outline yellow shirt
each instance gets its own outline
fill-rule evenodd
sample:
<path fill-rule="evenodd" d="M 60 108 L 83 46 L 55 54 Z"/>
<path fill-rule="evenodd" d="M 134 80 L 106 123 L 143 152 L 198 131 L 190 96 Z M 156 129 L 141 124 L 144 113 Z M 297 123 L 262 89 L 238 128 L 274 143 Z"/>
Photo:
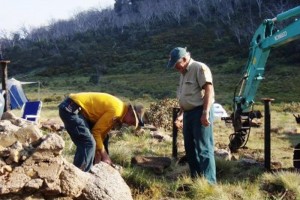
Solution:
<path fill-rule="evenodd" d="M 121 100 L 116 97 L 106 93 L 86 92 L 82 93 L 70 94 L 69 96 L 77 105 L 81 107 L 84 117 L 90 122 L 94 125 L 92 129 L 92 133 L 95 139 L 96 143 L 96 150 L 103 150 L 104 147 L 103 142 L 108 133 L 112 128 L 114 124 L 114 119 L 118 118 L 122 122 L 126 112 L 127 112 L 128 106 Z"/>
<path fill-rule="evenodd" d="M 205 93 L 203 87 L 206 83 L 210 83 L 213 84 L 213 80 L 211 72 L 208 66 L 203 63 L 195 61 L 192 58 L 189 63 L 185 73 L 180 75 L 180 79 L 179 86 L 177 92 L 177 97 L 179 100 L 180 107 L 185 111 L 187 111 L 191 110 L 196 107 L 199 106 L 203 105 L 203 100 Z M 213 96 L 213 100 L 214 102 L 214 98 Z"/>

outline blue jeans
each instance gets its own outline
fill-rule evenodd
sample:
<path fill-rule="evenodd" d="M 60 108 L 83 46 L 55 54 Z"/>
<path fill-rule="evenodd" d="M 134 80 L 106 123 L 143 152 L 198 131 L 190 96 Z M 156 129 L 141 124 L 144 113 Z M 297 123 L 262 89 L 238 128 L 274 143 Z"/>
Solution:
<path fill-rule="evenodd" d="M 90 170 L 93 165 L 95 154 L 96 147 L 96 143 L 94 138 L 90 130 L 89 125 L 87 121 L 83 116 L 81 113 L 77 114 L 70 112 L 65 109 L 66 104 L 65 101 L 59 105 L 59 115 L 63 122 L 67 131 L 71 138 L 71 139 L 76 146 L 76 150 L 73 164 L 82 170 L 86 172 Z"/>
<path fill-rule="evenodd" d="M 183 124 L 184 144 L 191 175 L 192 178 L 195 178 L 199 176 L 203 176 L 207 179 L 209 183 L 214 184 L 216 183 L 216 168 L 214 154 L 214 149 L 213 126 L 213 108 L 210 109 L 209 119 L 211 123 L 208 127 L 202 126 L 200 121 L 202 113 L 203 108 L 201 106 L 189 111 L 184 112 Z"/>

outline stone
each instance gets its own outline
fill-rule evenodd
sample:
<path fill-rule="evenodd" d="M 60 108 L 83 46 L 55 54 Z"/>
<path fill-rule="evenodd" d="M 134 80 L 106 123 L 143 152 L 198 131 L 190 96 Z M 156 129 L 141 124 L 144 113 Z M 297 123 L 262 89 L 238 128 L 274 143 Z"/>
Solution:
<path fill-rule="evenodd" d="M 133 200 L 130 189 L 117 170 L 112 167 L 104 162 L 101 162 L 92 167 L 91 173 L 92 175 L 86 186 L 83 190 L 81 195 L 77 199 L 84 200 L 96 200 L 100 199 L 107 200 Z"/>
<path fill-rule="evenodd" d="M 132 158 L 131 163 L 146 168 L 152 169 L 155 173 L 160 174 L 162 174 L 166 168 L 168 168 L 171 164 L 171 159 L 167 157 L 148 157 L 140 156 L 136 156 Z"/>
<path fill-rule="evenodd" d="M 62 153 L 65 143 L 61 136 L 55 133 L 51 133 L 43 136 L 37 127 L 30 125 L 22 127 L 15 127 L 8 121 L 4 122 L 0 120 L 0 129 L 7 131 L 0 133 L 0 200 L 5 199 L 21 199 L 30 200 L 34 199 L 38 200 L 51 199 L 61 200 L 86 199 L 90 200 L 103 199 L 116 199 L 133 200 L 130 189 L 117 170 L 105 163 L 101 163 L 93 167 L 91 172 L 84 172 L 63 158 Z"/>

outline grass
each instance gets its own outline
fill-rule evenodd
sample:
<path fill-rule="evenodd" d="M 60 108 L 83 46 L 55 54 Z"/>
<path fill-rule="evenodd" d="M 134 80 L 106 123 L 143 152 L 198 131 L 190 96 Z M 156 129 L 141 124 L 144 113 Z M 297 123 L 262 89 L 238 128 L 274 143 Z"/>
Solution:
<path fill-rule="evenodd" d="M 36 99 L 40 97 L 44 101 L 49 102 L 54 101 L 58 102 L 66 95 L 72 92 L 90 91 L 107 92 L 118 96 L 126 100 L 140 100 L 143 102 L 147 102 L 165 98 L 176 98 L 176 89 L 178 85 L 179 75 L 175 70 L 162 68 L 163 69 L 147 73 L 132 73 L 112 75 L 104 75 L 100 77 L 100 81 L 98 85 L 91 83 L 89 76 L 79 76 L 75 75 L 56 77 L 42 77 L 35 76 L 34 81 L 39 81 L 41 84 L 41 89 L 39 94 L 36 85 L 27 85 L 23 88 L 30 93 L 32 98 Z M 299 107 L 299 99 L 300 87 L 297 86 L 299 74 L 297 67 L 291 66 L 276 66 L 266 71 L 265 80 L 261 81 L 255 100 L 257 104 L 262 104 L 260 99 L 266 97 L 275 99 L 274 103 L 278 104 L 283 103 L 289 103 L 296 102 L 295 107 Z M 215 89 L 216 101 L 222 104 L 231 105 L 234 93 L 235 86 L 241 77 L 241 70 L 233 70 L 229 72 L 223 72 L 221 67 L 212 65 L 211 67 L 213 74 Z M 234 66 L 239 69 L 242 68 L 242 64 L 231 59 L 226 63 L 224 63 L 224 68 L 228 69 L 228 66 Z M 23 78 L 22 81 L 33 81 L 29 77 Z M 287 77 L 290 73 L 292 75 Z M 284 81 L 288 79 L 290 81 Z M 280 86 L 278 83 L 280 80 Z"/>
<path fill-rule="evenodd" d="M 202 199 L 206 200 L 219 199 L 224 200 L 239 199 L 275 199 L 300 199 L 299 188 L 300 174 L 293 169 L 293 147 L 300 142 L 299 127 L 296 123 L 292 113 L 300 113 L 300 102 L 283 103 L 274 101 L 271 106 L 271 163 L 280 163 L 280 169 L 274 168 L 272 172 L 266 171 L 263 166 L 264 158 L 264 120 L 260 128 L 252 128 L 250 137 L 245 149 L 241 149 L 238 153 L 233 155 L 237 161 L 228 161 L 217 158 L 217 174 L 218 184 L 214 186 L 209 185 L 203 178 L 199 178 L 194 181 L 189 178 L 188 165 L 180 165 L 176 159 L 172 158 L 172 141 L 158 140 L 150 136 L 150 130 L 139 133 L 129 128 L 122 128 L 122 133 L 111 136 L 110 143 L 110 154 L 113 161 L 123 167 L 122 176 L 130 187 L 135 200 L 152 199 Z M 102 77 L 99 87 L 88 82 L 88 77 L 69 78 L 47 78 L 42 80 L 42 87 L 39 95 L 36 88 L 24 86 L 28 98 L 33 100 L 40 98 L 43 102 L 41 121 L 51 119 L 59 120 L 57 106 L 68 93 L 83 91 L 102 91 L 114 94 L 127 101 L 142 102 L 147 107 L 153 102 L 158 100 L 151 95 L 157 90 L 163 95 L 173 94 L 178 78 L 177 73 L 169 72 L 164 80 L 157 79 L 155 75 L 131 75 Z M 171 158 L 171 166 L 159 173 L 148 168 L 142 168 L 132 164 L 131 159 L 135 156 L 161 156 Z M 220 120 L 216 120 L 214 126 L 215 146 L 219 148 L 226 148 L 229 142 L 228 138 L 233 129 Z M 75 148 L 66 131 L 61 133 L 66 143 L 63 156 L 72 163 Z M 224 106 L 229 111 L 231 94 L 227 92 L 232 90 L 229 84 L 223 87 L 224 91 L 219 90 L 217 98 Z M 237 162 L 244 158 L 252 158 L 260 162 L 260 165 L 249 165 Z M 184 154 L 182 135 L 178 135 L 178 151 L 180 157 Z M 258 102 L 254 109 L 264 110 L 262 103 Z M 159 130 L 163 134 L 173 137 L 171 131 Z M 137 89 L 138 83 L 144 83 L 144 89 Z M 19 117 L 21 111 L 13 111 Z M 222 79 L 222 75 L 217 75 L 218 79 Z M 236 81 L 228 79 L 229 83 Z"/>
<path fill-rule="evenodd" d="M 179 165 L 176 159 L 172 159 L 172 163 L 170 167 L 165 169 L 163 173 L 158 174 L 153 170 L 136 166 L 131 163 L 131 159 L 135 156 L 162 156 L 172 158 L 172 143 L 167 141 L 159 141 L 151 137 L 148 130 L 140 134 L 129 128 L 123 128 L 121 134 L 113 135 L 110 140 L 110 152 L 112 160 L 123 167 L 122 176 L 131 188 L 134 199 L 138 200 L 149 199 L 203 199 L 211 200 L 251 199 L 255 200 L 260 199 L 279 199 L 282 197 L 291 197 L 291 199 L 300 199 L 299 188 L 300 175 L 296 172 L 288 171 L 293 167 L 292 163 L 293 147 L 296 143 L 300 143 L 300 135 L 295 133 L 291 134 L 287 132 L 288 127 L 296 128 L 297 126 L 292 116 L 284 112 L 272 111 L 272 131 L 272 143 L 271 141 L 272 162 L 280 162 L 282 166 L 278 172 L 270 173 L 263 168 L 263 155 L 264 150 L 263 127 L 253 129 L 246 149 L 242 150 L 235 155 L 238 159 L 251 157 L 261 162 L 262 165 L 257 165 L 249 166 L 236 161 L 228 161 L 217 158 L 217 170 L 218 184 L 214 186 L 209 185 L 203 178 L 199 178 L 194 181 L 189 178 L 189 171 L 187 165 Z M 215 123 L 215 129 L 214 133 L 216 142 L 216 146 L 226 146 L 228 143 L 228 135 L 233 131 L 218 119 Z M 62 132 L 62 136 L 66 142 L 66 146 L 64 150 L 64 155 L 71 163 L 74 153 L 75 147 L 70 140 L 66 132 Z M 56 117 L 53 110 L 48 114 L 45 114 L 55 107 L 46 105 L 43 118 Z M 179 156 L 184 154 L 183 148 L 179 145 Z M 284 120 L 285 126 L 282 128 L 281 120 Z M 171 132 L 160 131 L 171 136 Z M 179 135 L 179 143 L 183 138 Z"/>

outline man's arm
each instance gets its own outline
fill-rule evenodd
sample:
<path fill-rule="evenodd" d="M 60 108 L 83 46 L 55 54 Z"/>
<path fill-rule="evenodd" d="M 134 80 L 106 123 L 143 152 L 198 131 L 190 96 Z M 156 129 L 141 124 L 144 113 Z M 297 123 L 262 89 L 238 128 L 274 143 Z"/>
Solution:
<path fill-rule="evenodd" d="M 109 131 L 112 129 L 113 125 L 112 114 L 110 113 L 106 113 L 97 121 L 92 129 L 92 133 L 95 139 L 96 143 L 95 161 L 94 163 L 96 164 L 100 162 L 101 161 L 111 164 L 111 160 L 110 160 L 109 156 L 105 150 L 103 142 Z"/>
<path fill-rule="evenodd" d="M 210 124 L 209 119 L 209 114 L 211 106 L 212 106 L 214 94 L 214 89 L 212 84 L 210 83 L 206 83 L 203 87 L 203 88 L 205 91 L 205 93 L 203 101 L 203 112 L 201 118 L 201 124 L 205 126 L 208 126 Z"/>

